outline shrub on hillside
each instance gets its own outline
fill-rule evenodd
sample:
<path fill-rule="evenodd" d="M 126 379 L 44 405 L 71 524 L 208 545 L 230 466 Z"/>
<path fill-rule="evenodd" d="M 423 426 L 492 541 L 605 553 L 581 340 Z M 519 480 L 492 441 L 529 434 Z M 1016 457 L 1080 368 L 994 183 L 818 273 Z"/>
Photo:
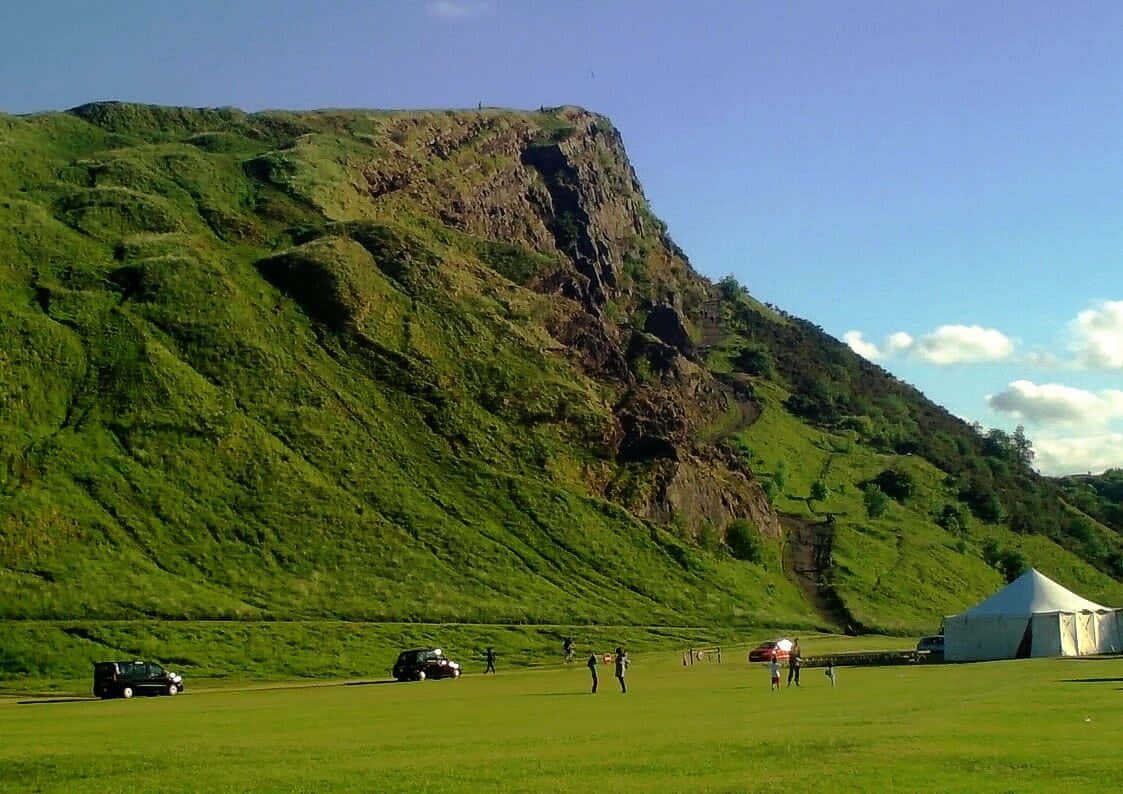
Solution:
<path fill-rule="evenodd" d="M 982 520 L 990 522 L 997 522 L 1002 518 L 1003 512 L 1002 505 L 996 494 L 986 485 L 979 480 L 975 480 L 959 491 L 959 499 L 966 503 L 973 514 Z"/>
<path fill-rule="evenodd" d="M 938 511 L 935 517 L 935 523 L 946 531 L 953 534 L 965 533 L 967 529 L 966 518 L 961 509 L 955 505 L 947 503 Z"/>
<path fill-rule="evenodd" d="M 889 500 L 881 488 L 875 483 L 867 483 L 863 490 L 863 501 L 866 508 L 867 514 L 870 518 L 877 518 L 884 514 L 888 506 Z"/>
<path fill-rule="evenodd" d="M 701 524 L 698 535 L 698 545 L 705 550 L 711 552 L 715 552 L 720 549 L 721 541 L 720 535 L 717 529 L 710 522 L 706 521 Z"/>
<path fill-rule="evenodd" d="M 888 496 L 899 502 L 904 502 L 912 495 L 914 488 L 912 477 L 906 472 L 892 469 L 888 469 L 881 472 L 873 481 Z"/>
<path fill-rule="evenodd" d="M 758 529 L 749 521 L 742 519 L 738 519 L 731 523 L 726 529 L 726 543 L 735 558 L 749 562 L 760 564 L 763 560 L 764 545 Z"/>
<path fill-rule="evenodd" d="M 763 377 L 771 377 L 774 373 L 774 365 L 771 357 L 765 348 L 756 345 L 743 348 L 737 355 L 733 361 L 734 369 L 751 375 Z"/>

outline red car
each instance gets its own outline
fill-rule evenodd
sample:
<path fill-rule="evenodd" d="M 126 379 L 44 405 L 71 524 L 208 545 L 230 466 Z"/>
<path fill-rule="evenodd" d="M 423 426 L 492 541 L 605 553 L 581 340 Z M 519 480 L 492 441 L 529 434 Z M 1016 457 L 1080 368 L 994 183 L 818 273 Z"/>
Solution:
<path fill-rule="evenodd" d="M 748 657 L 749 662 L 766 662 L 770 661 L 774 658 L 782 662 L 787 660 L 792 646 L 792 641 L 785 639 L 765 642 L 750 651 Z"/>

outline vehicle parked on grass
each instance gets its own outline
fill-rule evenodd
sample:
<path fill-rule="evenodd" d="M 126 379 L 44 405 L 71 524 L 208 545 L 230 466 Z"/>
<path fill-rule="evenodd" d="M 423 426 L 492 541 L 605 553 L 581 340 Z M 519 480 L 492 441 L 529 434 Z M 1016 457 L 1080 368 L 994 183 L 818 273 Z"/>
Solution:
<path fill-rule="evenodd" d="M 749 652 L 748 659 L 749 662 L 766 662 L 770 661 L 774 658 L 782 662 L 787 660 L 792 647 L 792 641 L 785 638 L 782 638 L 777 640 L 764 642 Z"/>
<path fill-rule="evenodd" d="M 159 663 L 138 660 L 126 661 L 98 662 L 94 664 L 94 681 L 93 692 L 95 696 L 105 699 L 116 697 L 131 698 L 135 695 L 175 695 L 183 691 L 183 679 L 179 674 L 166 670 Z"/>
<path fill-rule="evenodd" d="M 458 678 L 461 673 L 461 667 L 459 663 L 445 658 L 440 648 L 409 649 L 401 652 L 392 670 L 393 677 L 398 681 L 423 680 L 430 678 Z"/>
<path fill-rule="evenodd" d="M 916 647 L 918 653 L 936 654 L 943 655 L 944 651 L 944 635 L 925 636 L 920 639 Z"/>

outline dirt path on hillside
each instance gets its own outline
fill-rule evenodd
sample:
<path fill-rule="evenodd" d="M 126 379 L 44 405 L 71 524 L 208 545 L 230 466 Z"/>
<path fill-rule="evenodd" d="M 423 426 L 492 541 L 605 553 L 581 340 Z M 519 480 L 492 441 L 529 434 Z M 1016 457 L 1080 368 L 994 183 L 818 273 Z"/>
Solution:
<path fill-rule="evenodd" d="M 816 612 L 828 623 L 832 631 L 840 631 L 852 635 L 863 632 L 864 628 L 851 614 L 830 583 L 834 529 L 833 521 L 811 522 L 798 516 L 781 515 L 780 519 L 785 531 L 785 541 L 783 547 L 783 560 L 785 571 L 791 580 L 799 586 Z"/>

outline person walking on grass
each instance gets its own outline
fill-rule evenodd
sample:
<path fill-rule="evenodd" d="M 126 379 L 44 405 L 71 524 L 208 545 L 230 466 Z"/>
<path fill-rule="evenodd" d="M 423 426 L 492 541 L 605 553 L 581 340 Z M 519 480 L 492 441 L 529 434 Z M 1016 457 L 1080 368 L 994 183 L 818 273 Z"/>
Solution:
<path fill-rule="evenodd" d="M 494 663 L 496 656 L 492 647 L 488 646 L 486 650 L 486 667 L 484 672 L 485 674 L 489 672 L 494 674 L 496 672 Z"/>
<path fill-rule="evenodd" d="M 781 667 L 779 661 L 774 654 L 768 666 L 771 680 L 771 691 L 775 692 L 781 690 L 780 681 L 780 673 Z"/>
<path fill-rule="evenodd" d="M 802 664 L 801 651 L 798 638 L 797 637 L 789 653 L 789 671 L 787 681 L 787 687 L 791 686 L 794 678 L 795 686 L 800 687 L 800 669 Z"/>
<path fill-rule="evenodd" d="M 832 660 L 828 660 L 827 666 L 825 672 L 826 677 L 830 680 L 831 687 L 834 687 L 836 683 L 836 672 Z"/>
<path fill-rule="evenodd" d="M 625 680 L 626 671 L 630 664 L 627 654 L 621 647 L 617 647 L 615 658 L 615 676 L 619 681 L 621 688 L 621 692 L 626 694 L 627 690 Z"/>
<path fill-rule="evenodd" d="M 596 654 L 592 653 L 587 661 L 587 665 L 590 671 L 592 683 L 591 693 L 596 695 L 598 686 L 598 659 Z"/>

